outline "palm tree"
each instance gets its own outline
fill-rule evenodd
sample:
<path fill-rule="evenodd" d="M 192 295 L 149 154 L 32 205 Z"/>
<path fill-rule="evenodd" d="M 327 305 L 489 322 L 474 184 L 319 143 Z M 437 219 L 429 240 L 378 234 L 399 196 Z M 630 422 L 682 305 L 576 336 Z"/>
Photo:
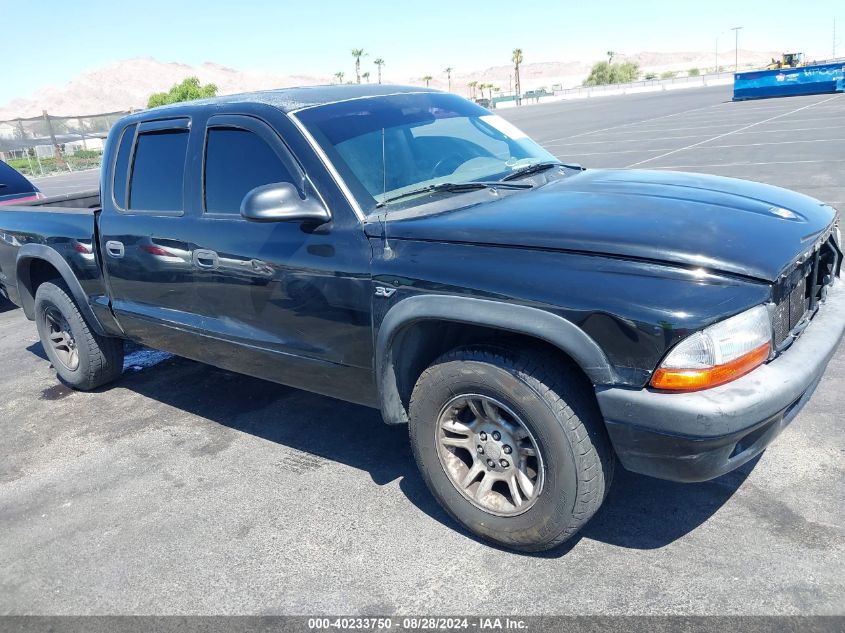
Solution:
<path fill-rule="evenodd" d="M 382 82 L 382 67 L 385 63 L 385 61 L 381 58 L 376 58 L 373 63 L 378 67 L 378 83 L 381 84 Z"/>
<path fill-rule="evenodd" d="M 343 83 L 344 74 L 346 74 L 342 71 L 339 71 L 334 74 L 334 76 L 337 80 L 338 83 L 341 84 Z"/>
<path fill-rule="evenodd" d="M 607 53 L 608 59 L 608 63 L 612 64 L 613 60 L 613 59 L 616 55 L 616 51 L 609 50 Z"/>
<path fill-rule="evenodd" d="M 424 82 L 425 80 L 426 87 L 429 87 L 429 83 L 433 78 L 432 76 L 428 75 L 426 75 L 421 78 Z"/>
<path fill-rule="evenodd" d="M 448 90 L 450 93 L 451 91 L 451 73 L 454 69 L 452 67 L 448 67 L 443 71 L 447 74 Z"/>
<path fill-rule="evenodd" d="M 361 57 L 366 55 L 364 49 L 358 48 L 360 49 L 352 49 L 351 54 L 355 59 L 355 63 L 356 81 L 359 85 L 361 82 L 361 75 L 360 71 Z"/>
<path fill-rule="evenodd" d="M 361 74 L 361 77 L 365 79 L 367 84 L 368 82 L 369 84 L 370 73 L 369 71 L 366 71 Z"/>
<path fill-rule="evenodd" d="M 523 61 L 523 51 L 519 48 L 515 48 L 512 54 L 512 61 L 514 65 L 515 88 L 517 104 L 520 104 L 521 86 L 519 70 L 520 65 Z"/>
<path fill-rule="evenodd" d="M 471 98 L 475 98 L 475 93 L 479 83 L 478 81 L 472 81 L 467 84 L 467 85 L 470 89 L 470 96 Z"/>

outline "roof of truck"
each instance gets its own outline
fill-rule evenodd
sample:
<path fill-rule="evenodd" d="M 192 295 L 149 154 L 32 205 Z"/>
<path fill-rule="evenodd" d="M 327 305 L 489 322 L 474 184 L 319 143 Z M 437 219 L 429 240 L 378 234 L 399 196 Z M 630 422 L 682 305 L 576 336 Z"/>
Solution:
<path fill-rule="evenodd" d="M 273 106 L 287 113 L 306 108 L 360 98 L 368 98 L 398 94 L 421 93 L 434 93 L 439 91 L 425 87 L 382 84 L 337 84 L 288 88 L 236 94 L 162 106 L 151 110 L 193 107 L 216 104 L 249 103 L 260 103 Z"/>

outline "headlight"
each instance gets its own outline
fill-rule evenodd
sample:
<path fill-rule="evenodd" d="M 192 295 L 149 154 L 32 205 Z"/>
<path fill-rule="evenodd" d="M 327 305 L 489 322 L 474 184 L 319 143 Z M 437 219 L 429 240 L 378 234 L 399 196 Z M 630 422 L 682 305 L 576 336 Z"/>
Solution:
<path fill-rule="evenodd" d="M 658 389 L 677 391 L 691 391 L 709 388 L 731 381 L 747 373 L 765 362 L 771 354 L 772 328 L 768 310 L 761 305 L 708 327 L 680 342 L 667 355 L 652 377 L 651 386 Z"/>

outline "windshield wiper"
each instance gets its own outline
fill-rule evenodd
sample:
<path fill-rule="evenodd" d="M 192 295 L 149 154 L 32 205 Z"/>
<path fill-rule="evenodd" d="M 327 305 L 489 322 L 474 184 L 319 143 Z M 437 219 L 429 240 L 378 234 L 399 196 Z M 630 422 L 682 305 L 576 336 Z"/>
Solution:
<path fill-rule="evenodd" d="M 438 193 L 442 192 L 455 193 L 462 193 L 487 188 L 526 189 L 532 188 L 533 185 L 520 183 L 504 183 L 500 181 L 487 182 L 485 181 L 472 181 L 460 183 L 445 182 L 429 185 L 401 193 L 387 198 L 377 204 L 376 207 L 381 207 L 390 202 L 409 197 L 429 193 Z"/>
<path fill-rule="evenodd" d="M 516 169 L 501 179 L 503 182 L 517 179 L 526 176 L 541 172 L 556 167 L 563 166 L 563 164 L 557 161 L 543 161 L 535 163 Z"/>
<path fill-rule="evenodd" d="M 556 167 L 563 167 L 583 172 L 586 168 L 578 164 L 570 164 L 557 161 L 542 161 L 515 170 L 501 179 L 504 181 L 509 181 L 544 171 Z"/>

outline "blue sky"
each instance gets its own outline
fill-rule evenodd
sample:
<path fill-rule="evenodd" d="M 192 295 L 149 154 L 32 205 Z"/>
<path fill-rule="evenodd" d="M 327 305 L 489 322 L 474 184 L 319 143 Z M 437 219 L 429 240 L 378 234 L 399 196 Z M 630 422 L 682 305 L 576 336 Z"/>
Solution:
<path fill-rule="evenodd" d="M 318 74 L 328 76 L 339 70 L 354 72 L 349 49 L 362 46 L 370 55 L 368 62 L 380 56 L 386 60 L 385 75 L 400 78 L 441 72 L 447 66 L 468 71 L 509 62 L 511 49 L 520 46 L 527 62 L 601 58 L 608 49 L 626 53 L 648 51 L 713 50 L 717 35 L 741 24 L 740 48 L 759 50 L 799 50 L 819 59 L 832 53 L 832 24 L 836 16 L 840 54 L 845 54 L 845 0 L 818 0 L 800 3 L 782 1 L 708 0 L 704 2 L 642 0 L 591 2 L 521 2 L 517 0 L 473 2 L 336 1 L 243 0 L 236 2 L 173 0 L 152 0 L 118 3 L 113 0 L 41 1 L 0 0 L 3 60 L 0 76 L 0 104 L 48 85 L 61 86 L 77 74 L 125 58 L 141 56 L 192 64 L 210 61 L 239 69 L 271 70 L 285 74 Z M 720 50 L 733 49 L 733 33 L 721 34 Z"/>

